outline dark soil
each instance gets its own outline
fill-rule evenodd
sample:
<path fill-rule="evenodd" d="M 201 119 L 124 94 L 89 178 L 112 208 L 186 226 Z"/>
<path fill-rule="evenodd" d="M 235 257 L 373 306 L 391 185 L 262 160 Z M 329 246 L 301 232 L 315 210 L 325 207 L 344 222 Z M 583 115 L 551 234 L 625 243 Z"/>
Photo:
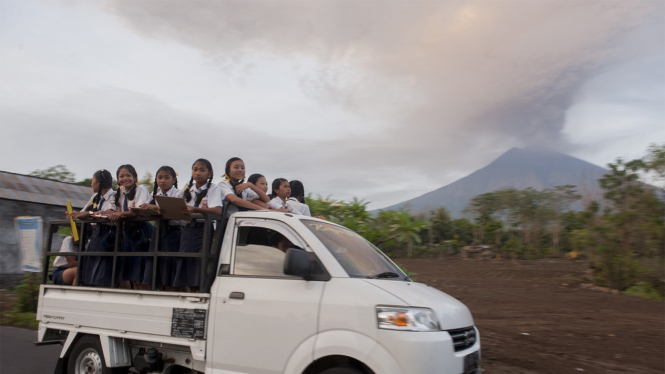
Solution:
<path fill-rule="evenodd" d="M 416 281 L 426 283 L 443 291 L 465 303 L 472 313 L 481 337 L 483 374 L 517 374 L 536 373 L 540 374 L 581 373 L 661 374 L 665 372 L 665 303 L 630 296 L 605 293 L 580 287 L 588 275 L 588 263 L 562 260 L 512 261 L 508 260 L 446 258 L 440 259 L 395 259 L 397 263 L 405 267 Z"/>

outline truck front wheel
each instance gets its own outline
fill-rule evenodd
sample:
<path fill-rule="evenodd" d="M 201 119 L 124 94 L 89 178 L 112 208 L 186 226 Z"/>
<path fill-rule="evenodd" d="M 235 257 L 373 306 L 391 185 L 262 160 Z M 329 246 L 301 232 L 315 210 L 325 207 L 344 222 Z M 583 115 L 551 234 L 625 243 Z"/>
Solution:
<path fill-rule="evenodd" d="M 122 371 L 107 368 L 100 342 L 98 337 L 88 335 L 80 338 L 73 347 L 68 359 L 67 374 L 115 374 Z M 127 372 L 126 368 L 124 371 Z"/>

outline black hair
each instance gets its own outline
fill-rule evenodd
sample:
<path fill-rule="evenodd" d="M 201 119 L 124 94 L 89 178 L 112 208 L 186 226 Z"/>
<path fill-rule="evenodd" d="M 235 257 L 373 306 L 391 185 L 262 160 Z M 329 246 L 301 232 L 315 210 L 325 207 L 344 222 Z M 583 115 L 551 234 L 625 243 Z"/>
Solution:
<path fill-rule="evenodd" d="M 213 170 L 212 165 L 207 159 L 200 158 L 195 161 L 192 165 L 192 169 L 197 162 L 203 163 L 210 170 L 211 174 L 207 182 L 207 188 L 196 196 L 195 205 L 199 205 L 202 200 L 207 194 L 210 187 L 213 176 Z M 193 181 L 193 175 L 190 180 L 184 193 L 184 197 L 187 202 L 191 201 L 192 196 L 191 195 L 190 189 L 192 185 Z"/>
<path fill-rule="evenodd" d="M 111 174 L 108 170 L 102 169 L 97 171 L 93 174 L 93 178 L 97 180 L 99 184 L 99 188 L 98 192 L 93 199 L 93 204 L 88 207 L 85 211 L 91 211 L 95 212 L 99 210 L 100 206 L 98 206 L 101 199 L 102 194 L 102 190 L 108 188 L 112 188 L 112 183 L 113 179 Z"/>
<path fill-rule="evenodd" d="M 303 183 L 298 180 L 291 180 L 290 183 L 291 192 L 291 196 L 296 198 L 299 202 L 304 204 L 305 202 L 305 192 Z M 300 198 L 297 197 L 300 196 Z"/>
<path fill-rule="evenodd" d="M 263 175 L 259 174 L 252 174 L 247 180 L 248 183 L 256 184 L 260 178 L 265 178 Z"/>
<path fill-rule="evenodd" d="M 155 175 L 154 185 L 153 188 L 153 196 L 151 201 L 150 204 L 154 204 L 155 202 L 155 198 L 158 187 L 157 180 L 157 174 L 162 171 L 166 171 L 167 172 L 173 177 L 174 181 L 174 186 L 176 189 L 178 188 L 177 183 L 177 174 L 173 168 L 169 166 L 161 166 L 157 171 Z"/>
<path fill-rule="evenodd" d="M 272 183 L 271 195 L 270 193 L 269 196 L 272 199 L 276 197 L 277 197 L 277 192 L 276 194 L 275 190 L 279 189 L 281 185 L 283 182 L 287 182 L 288 184 L 288 180 L 284 178 L 276 178 Z"/>
<path fill-rule="evenodd" d="M 127 193 L 126 199 L 133 200 L 135 196 L 138 182 L 138 177 L 137 173 L 135 169 L 132 165 L 128 164 L 124 164 L 119 167 L 116 172 L 116 179 L 119 175 L 119 172 L 123 169 L 128 170 L 135 180 L 135 182 L 131 189 Z M 121 193 L 119 192 L 120 188 L 119 187 L 115 197 L 115 205 L 119 207 L 119 202 Z"/>
<path fill-rule="evenodd" d="M 235 186 L 231 180 L 230 175 L 230 169 L 233 162 L 238 161 L 243 161 L 241 158 L 237 157 L 233 157 L 228 160 L 227 161 L 225 167 L 225 175 L 228 179 L 231 185 L 235 187 Z M 240 183 L 242 182 L 238 182 L 238 184 Z"/>

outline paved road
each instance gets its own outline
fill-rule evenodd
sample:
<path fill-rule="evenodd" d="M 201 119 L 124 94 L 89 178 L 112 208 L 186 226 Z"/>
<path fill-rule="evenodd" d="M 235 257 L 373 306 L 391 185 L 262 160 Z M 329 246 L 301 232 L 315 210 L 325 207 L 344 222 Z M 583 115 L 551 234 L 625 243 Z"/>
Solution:
<path fill-rule="evenodd" d="M 0 374 L 52 374 L 53 372 L 62 347 L 61 345 L 34 346 L 33 344 L 37 339 L 37 331 L 1 325 L 0 328 Z"/>

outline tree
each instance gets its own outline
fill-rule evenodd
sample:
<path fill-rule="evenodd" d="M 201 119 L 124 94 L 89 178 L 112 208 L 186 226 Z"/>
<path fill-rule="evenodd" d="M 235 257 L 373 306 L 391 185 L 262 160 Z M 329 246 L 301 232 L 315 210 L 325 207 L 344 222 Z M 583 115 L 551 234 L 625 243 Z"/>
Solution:
<path fill-rule="evenodd" d="M 434 210 L 431 210 L 429 216 L 429 220 L 431 224 L 429 227 L 430 232 L 429 237 L 431 246 L 433 246 L 434 241 L 440 242 L 452 239 L 451 232 L 451 219 L 450 214 L 445 207 L 441 207 Z"/>
<path fill-rule="evenodd" d="M 576 193 L 576 188 L 572 185 L 564 185 L 560 186 L 556 186 L 551 189 L 546 189 L 551 209 L 554 214 L 554 223 L 552 233 L 552 242 L 554 251 L 556 254 L 560 254 L 559 243 L 562 227 L 562 213 L 569 208 L 572 203 L 580 199 L 580 195 Z"/>
<path fill-rule="evenodd" d="M 143 177 L 138 180 L 139 185 L 144 185 L 152 194 L 152 192 L 154 188 L 154 180 L 152 175 L 150 172 L 146 172 L 143 176 Z"/>
<path fill-rule="evenodd" d="M 498 209 L 497 193 L 489 192 L 477 196 L 473 198 L 465 209 L 465 213 L 470 213 L 478 225 L 478 241 L 482 244 L 484 240 L 484 235 L 485 225 L 492 220 L 492 216 Z"/>
<path fill-rule="evenodd" d="M 647 172 L 651 172 L 655 174 L 656 180 L 660 185 L 660 200 L 665 199 L 665 142 L 659 145 L 654 143 L 649 148 L 647 152 L 647 156 L 644 158 L 645 168 Z M 663 225 L 663 230 L 661 234 L 661 257 L 665 259 L 665 225 Z M 661 220 L 665 221 L 665 214 Z"/>
<path fill-rule="evenodd" d="M 33 171 L 28 175 L 36 177 L 56 180 L 69 183 L 73 183 L 75 180 L 75 174 L 69 171 L 66 166 L 60 164 L 46 169 Z"/>
<path fill-rule="evenodd" d="M 631 251 L 631 238 L 639 216 L 637 209 L 639 204 L 639 197 L 643 195 L 644 191 L 643 185 L 639 180 L 640 177 L 639 172 L 644 169 L 645 165 L 642 160 L 634 160 L 627 162 L 620 158 L 615 161 L 617 162 L 608 164 L 609 172 L 599 179 L 600 185 L 605 191 L 604 197 L 608 200 L 612 209 L 616 212 L 611 218 L 620 232 L 620 240 L 622 244 L 624 255 L 629 255 Z"/>
<path fill-rule="evenodd" d="M 471 244 L 473 241 L 473 225 L 468 219 L 464 218 L 460 218 L 451 221 L 451 234 L 452 238 L 455 242 L 453 247 L 457 248 L 462 246 Z"/>
<path fill-rule="evenodd" d="M 402 243 L 407 242 L 407 257 L 413 257 L 413 242 L 421 243 L 421 237 L 419 233 L 422 229 L 426 228 L 430 223 L 423 220 L 415 220 L 405 211 L 400 211 L 397 216 L 397 222 L 392 225 L 392 228 L 397 240 Z"/>
<path fill-rule="evenodd" d="M 665 143 L 659 145 L 654 143 L 649 148 L 647 151 L 647 154 L 643 161 L 644 162 L 646 171 L 655 173 L 657 179 L 661 181 L 665 181 Z M 661 189 L 665 189 L 665 186 L 662 186 Z"/>

